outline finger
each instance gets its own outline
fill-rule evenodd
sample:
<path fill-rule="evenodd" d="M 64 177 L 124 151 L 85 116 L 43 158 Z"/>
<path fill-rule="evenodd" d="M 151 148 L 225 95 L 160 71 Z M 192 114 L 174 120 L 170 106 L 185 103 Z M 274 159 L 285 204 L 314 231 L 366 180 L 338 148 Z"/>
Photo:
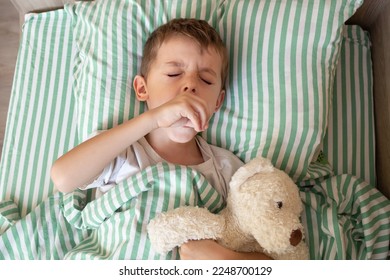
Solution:
<path fill-rule="evenodd" d="M 185 125 L 191 127 L 192 127 L 199 132 L 204 130 L 208 127 L 209 115 L 207 103 L 204 100 L 197 96 L 192 94 L 183 94 L 177 98 L 181 99 L 180 103 L 182 108 L 182 110 L 180 114 L 182 118 L 186 118 L 190 121 Z"/>
<path fill-rule="evenodd" d="M 196 125 L 197 131 L 202 131 L 206 129 L 208 124 L 209 118 L 208 108 L 206 103 L 203 99 L 197 98 L 191 105 L 193 109 L 193 115 L 192 113 L 193 118 L 192 120 L 196 121 Z"/>
<path fill-rule="evenodd" d="M 207 129 L 209 117 L 207 106 L 203 108 L 201 109 L 203 110 L 198 111 L 198 116 L 200 123 L 200 130 L 203 131 L 206 129 Z"/>
<path fill-rule="evenodd" d="M 187 118 L 183 117 L 171 125 L 171 127 L 189 127 L 194 128 L 194 127 L 193 123 Z"/>
<path fill-rule="evenodd" d="M 184 126 L 191 127 L 196 131 L 198 132 L 202 131 L 202 124 L 199 118 L 199 114 L 197 112 L 193 111 L 191 112 L 189 112 L 186 117 L 187 121 Z"/>

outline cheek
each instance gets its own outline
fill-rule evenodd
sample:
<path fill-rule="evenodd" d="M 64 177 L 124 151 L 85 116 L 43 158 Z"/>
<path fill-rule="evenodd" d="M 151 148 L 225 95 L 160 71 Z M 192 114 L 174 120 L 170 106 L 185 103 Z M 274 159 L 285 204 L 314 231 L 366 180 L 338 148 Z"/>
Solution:
<path fill-rule="evenodd" d="M 213 113 L 217 110 L 219 109 L 217 107 L 219 103 L 219 92 L 220 91 L 211 93 L 206 97 L 205 98 L 211 113 Z"/>
<path fill-rule="evenodd" d="M 152 88 L 149 88 L 149 98 L 147 102 L 149 109 L 158 107 L 159 106 L 173 99 L 176 95 L 176 91 L 169 87 L 162 85 L 161 86 L 157 86 Z"/>
<path fill-rule="evenodd" d="M 210 114 L 214 114 L 216 111 L 216 102 L 214 99 L 212 103 L 210 101 L 209 106 L 209 110 Z"/>

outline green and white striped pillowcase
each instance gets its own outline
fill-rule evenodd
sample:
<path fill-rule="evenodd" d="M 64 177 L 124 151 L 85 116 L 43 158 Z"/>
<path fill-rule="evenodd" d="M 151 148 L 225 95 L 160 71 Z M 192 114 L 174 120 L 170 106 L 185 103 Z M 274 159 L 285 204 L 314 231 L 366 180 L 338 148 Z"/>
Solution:
<path fill-rule="evenodd" d="M 341 38 L 341 31 L 343 23 L 354 11 L 360 3 L 347 1 L 229 1 L 222 16 L 223 35 L 230 50 L 232 67 L 230 73 L 233 79 L 229 79 L 229 97 L 217 117 L 207 137 L 214 143 L 230 149 L 246 161 L 260 154 L 271 159 L 276 166 L 286 171 L 297 181 L 316 178 L 311 176 L 317 174 L 306 172 L 324 136 L 327 122 L 329 99 Z"/>
<path fill-rule="evenodd" d="M 357 26 L 346 26 L 344 31 L 339 63 L 337 67 L 332 100 L 332 104 L 329 115 L 329 123 L 327 133 L 324 139 L 324 153 L 333 167 L 336 174 L 351 174 L 363 179 L 372 185 L 376 185 L 375 160 L 375 141 L 373 95 L 373 77 L 369 34 Z"/>
<path fill-rule="evenodd" d="M 110 128 L 145 111 L 144 104 L 137 101 L 132 87 L 132 80 L 139 71 L 143 45 L 150 33 L 156 28 L 170 19 L 178 17 L 199 17 L 207 20 L 215 26 L 217 22 L 217 11 L 220 1 L 211 0 L 203 1 L 177 1 L 173 0 L 167 1 L 121 1 L 115 0 L 78 3 L 64 6 L 73 19 L 75 44 L 79 50 L 75 63 L 74 74 L 75 78 L 74 89 L 78 104 L 78 129 L 81 141 L 86 140 L 93 131 Z"/>
<path fill-rule="evenodd" d="M 137 74 L 142 54 L 142 47 L 148 36 L 156 27 L 174 17 L 196 17 L 208 20 L 218 31 L 229 49 L 231 66 L 226 99 L 221 109 L 211 121 L 209 130 L 202 135 L 211 143 L 229 149 L 245 161 L 259 155 L 270 158 L 276 167 L 286 170 L 296 181 L 311 179 L 320 172 L 306 172 L 320 146 L 326 129 L 332 83 L 340 47 L 343 24 L 361 4 L 362 0 L 282 1 L 261 0 L 257 1 L 213 1 L 209 0 L 195 1 L 135 1 L 101 0 L 94 3 L 78 3 L 65 7 L 72 16 L 76 43 L 79 49 L 75 64 L 75 91 L 78 103 L 78 120 L 80 140 L 84 140 L 95 130 L 110 128 L 144 111 L 144 106 L 136 101 L 132 88 L 132 79 Z"/>
<path fill-rule="evenodd" d="M 72 95 L 72 73 L 67 69 L 72 69 L 73 59 L 71 20 L 63 10 L 31 15 L 25 21 L 16 65 L 15 74 L 11 95 L 0 172 L 0 200 L 10 200 L 17 201 L 22 218 L 53 192 L 53 185 L 50 180 L 50 169 L 53 162 L 60 155 L 74 146 L 77 140 L 76 129 L 77 119 L 75 118 L 74 99 Z"/>

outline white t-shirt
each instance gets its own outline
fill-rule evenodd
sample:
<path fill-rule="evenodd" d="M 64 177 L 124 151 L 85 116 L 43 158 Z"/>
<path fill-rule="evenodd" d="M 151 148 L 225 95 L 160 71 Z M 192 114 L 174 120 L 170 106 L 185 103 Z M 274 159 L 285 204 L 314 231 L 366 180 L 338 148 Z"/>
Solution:
<path fill-rule="evenodd" d="M 150 145 L 145 138 L 141 138 L 139 141 L 130 146 L 108 165 L 103 171 L 97 179 L 90 184 L 85 186 L 85 189 L 96 188 L 96 197 L 100 196 L 120 182 L 148 167 L 164 161 Z M 243 165 L 242 161 L 231 152 L 222 148 L 208 144 L 202 137 L 196 135 L 196 140 L 202 154 L 204 162 L 198 165 L 192 166 L 188 166 L 200 172 L 208 181 L 222 196 L 226 200 L 230 179 L 237 169 Z"/>

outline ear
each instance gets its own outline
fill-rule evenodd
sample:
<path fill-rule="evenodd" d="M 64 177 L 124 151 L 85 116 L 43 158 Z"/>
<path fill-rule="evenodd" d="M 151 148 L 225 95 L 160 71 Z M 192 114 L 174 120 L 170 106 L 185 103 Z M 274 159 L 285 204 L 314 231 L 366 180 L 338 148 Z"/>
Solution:
<path fill-rule="evenodd" d="M 233 175 L 230 182 L 230 189 L 237 188 L 243 184 L 247 179 L 251 177 L 257 173 L 270 173 L 274 171 L 274 167 L 269 159 L 258 156 L 239 168 Z"/>
<path fill-rule="evenodd" d="M 148 99 L 148 95 L 146 85 L 146 81 L 144 77 L 139 75 L 136 75 L 133 81 L 133 87 L 135 91 L 137 99 L 140 101 L 145 101 Z"/>
<path fill-rule="evenodd" d="M 252 160 L 246 165 L 256 172 L 269 173 L 274 171 L 274 167 L 270 160 L 268 158 L 260 157 L 262 156 L 258 156 Z"/>
<path fill-rule="evenodd" d="M 219 95 L 216 103 L 215 110 L 214 112 L 218 111 L 222 105 L 225 97 L 225 90 L 221 90 L 221 91 Z"/>

